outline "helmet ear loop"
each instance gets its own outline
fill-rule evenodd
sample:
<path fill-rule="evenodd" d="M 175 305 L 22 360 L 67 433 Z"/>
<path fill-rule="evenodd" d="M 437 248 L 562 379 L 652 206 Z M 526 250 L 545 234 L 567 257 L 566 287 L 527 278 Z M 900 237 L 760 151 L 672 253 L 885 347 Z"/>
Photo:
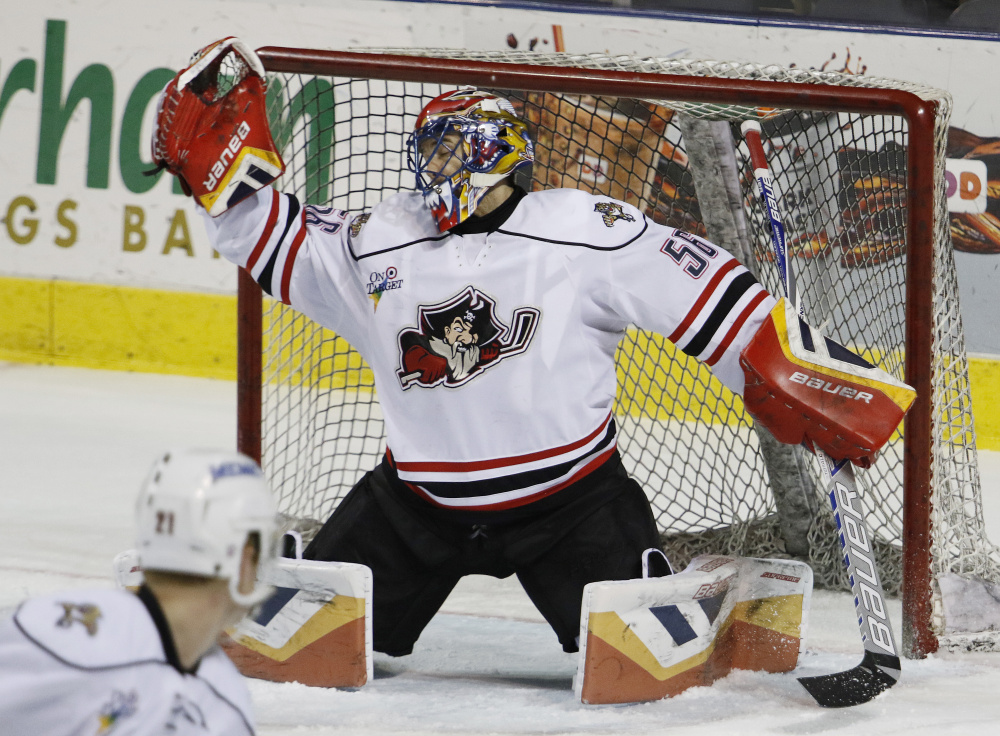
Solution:
<path fill-rule="evenodd" d="M 241 554 L 241 563 L 238 568 L 228 581 L 228 590 L 231 598 L 238 605 L 248 608 L 252 608 L 262 603 L 273 595 L 275 588 L 271 585 L 260 582 L 269 564 L 272 564 L 275 551 L 273 547 L 268 550 L 263 549 L 263 545 L 273 545 L 273 540 L 265 538 L 265 531 L 258 532 L 259 545 L 257 551 L 253 574 L 253 587 L 249 593 L 242 593 L 239 589 L 242 581 L 243 573 L 242 555 L 246 554 L 246 549 L 250 542 L 249 533 Z"/>
<path fill-rule="evenodd" d="M 248 608 L 252 608 L 262 603 L 273 595 L 274 591 L 273 586 L 259 583 L 255 581 L 254 588 L 250 593 L 244 594 L 239 591 L 239 575 L 235 575 L 230 578 L 228 587 L 230 596 L 236 604 Z"/>

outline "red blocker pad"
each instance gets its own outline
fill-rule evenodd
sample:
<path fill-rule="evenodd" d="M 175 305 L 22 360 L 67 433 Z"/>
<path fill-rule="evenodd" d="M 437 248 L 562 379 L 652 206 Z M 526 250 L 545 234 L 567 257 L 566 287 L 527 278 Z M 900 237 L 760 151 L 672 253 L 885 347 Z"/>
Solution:
<path fill-rule="evenodd" d="M 276 179 L 285 169 L 272 138 L 266 112 L 264 69 L 255 53 L 238 39 L 230 37 L 209 46 L 198 53 L 190 66 L 181 72 L 166 86 L 160 100 L 153 140 L 153 158 L 182 179 L 198 202 L 213 216 L 217 216 Z"/>
<path fill-rule="evenodd" d="M 262 580 L 276 587 L 275 594 L 261 605 L 253 616 L 243 620 L 223 643 L 224 649 L 244 676 L 275 681 L 293 681 L 320 687 L 361 687 L 373 678 L 372 621 L 372 574 L 368 567 L 356 564 L 280 558 Z"/>
<path fill-rule="evenodd" d="M 788 301 L 782 298 L 740 355 L 746 379 L 744 402 L 748 412 L 781 442 L 797 445 L 807 440 L 836 459 L 849 459 L 864 467 L 869 467 L 876 453 L 891 437 L 917 395 L 911 387 L 814 330 L 802 321 Z"/>
<path fill-rule="evenodd" d="M 795 669 L 804 636 L 813 579 L 809 565 L 795 561 L 704 555 L 695 558 L 683 572 L 665 577 L 591 583 L 584 590 L 581 624 L 579 669 L 575 681 L 575 695 L 585 704 L 627 703 L 657 700 L 679 694 L 692 686 L 705 686 L 737 669 L 783 672 Z"/>

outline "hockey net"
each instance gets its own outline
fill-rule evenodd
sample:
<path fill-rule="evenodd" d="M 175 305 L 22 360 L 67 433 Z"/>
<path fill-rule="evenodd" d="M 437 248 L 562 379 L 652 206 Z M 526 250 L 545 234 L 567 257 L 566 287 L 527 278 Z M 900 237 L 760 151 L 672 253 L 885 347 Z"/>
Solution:
<path fill-rule="evenodd" d="M 975 595 L 1000 581 L 1000 556 L 984 534 L 969 382 L 943 181 L 950 99 L 946 93 L 896 81 L 837 73 L 748 64 L 588 55 L 392 50 L 349 53 L 270 48 L 259 51 L 269 75 L 269 116 L 288 169 L 277 186 L 307 202 L 358 212 L 415 183 L 406 166 L 404 142 L 422 105 L 443 91 L 466 83 L 496 91 L 512 100 L 531 128 L 537 160 L 526 188 L 573 187 L 629 201 L 653 220 L 705 236 L 734 253 L 774 294 L 781 291 L 738 122 L 748 117 L 762 118 L 766 145 L 782 202 L 796 273 L 811 324 L 917 388 L 920 399 L 873 469 L 858 472 L 887 592 L 903 596 L 903 645 L 917 657 L 939 648 L 994 648 L 999 639 L 969 623 L 959 591 Z M 819 586 L 848 589 L 837 534 L 814 459 L 804 450 L 780 445 L 745 416 L 741 400 L 661 336 L 630 328 L 619 347 L 616 413 L 623 462 L 649 494 L 669 557 L 679 567 L 702 552 L 806 559 Z M 260 457 L 290 523 L 307 532 L 322 522 L 363 473 L 377 465 L 384 450 L 383 426 L 370 370 L 345 341 L 261 293 L 246 276 L 241 279 L 240 448 Z"/>

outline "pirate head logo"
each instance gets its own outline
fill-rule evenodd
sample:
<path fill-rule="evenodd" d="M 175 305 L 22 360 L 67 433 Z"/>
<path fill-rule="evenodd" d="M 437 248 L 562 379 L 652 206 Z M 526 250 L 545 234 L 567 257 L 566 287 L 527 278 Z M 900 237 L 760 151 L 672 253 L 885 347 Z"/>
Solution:
<path fill-rule="evenodd" d="M 461 386 L 498 361 L 526 351 L 534 334 L 540 313 L 536 309 L 524 307 L 515 309 L 510 328 L 497 318 L 493 299 L 470 286 L 443 303 L 418 307 L 418 327 L 405 329 L 399 333 L 400 367 L 397 374 L 404 390 L 415 384 L 426 387 L 441 385 L 452 387 Z"/>
<path fill-rule="evenodd" d="M 98 621 L 103 616 L 98 606 L 90 604 L 79 604 L 62 602 L 63 616 L 55 622 L 57 626 L 63 628 L 70 628 L 76 623 L 82 624 L 90 636 L 96 635 L 98 628 Z"/>
<path fill-rule="evenodd" d="M 610 202 L 600 202 L 595 205 L 595 211 L 601 214 L 604 224 L 609 228 L 613 226 L 617 220 L 623 220 L 627 222 L 634 222 L 635 218 L 631 215 L 624 212 L 621 204 Z"/>

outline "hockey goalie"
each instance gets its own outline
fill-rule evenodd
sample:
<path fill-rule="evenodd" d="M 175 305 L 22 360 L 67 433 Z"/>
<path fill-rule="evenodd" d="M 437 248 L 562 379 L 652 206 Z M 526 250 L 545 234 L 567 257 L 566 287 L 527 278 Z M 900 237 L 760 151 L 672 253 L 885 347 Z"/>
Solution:
<path fill-rule="evenodd" d="M 609 612 L 607 596 L 587 593 L 588 618 L 580 622 L 588 585 L 630 585 L 627 610 L 647 609 L 646 624 L 665 626 L 655 611 L 671 606 L 694 628 L 687 614 L 703 583 L 731 593 L 696 639 L 702 646 L 741 662 L 737 645 L 718 643 L 745 624 L 782 635 L 784 650 L 797 652 L 809 574 L 726 557 L 711 582 L 698 568 L 669 576 L 642 575 L 643 554 L 659 547 L 659 534 L 645 491 L 625 471 L 616 445 L 614 353 L 628 325 L 655 331 L 707 365 L 724 385 L 744 398 L 749 413 L 786 443 L 801 443 L 864 467 L 870 464 L 898 426 L 914 397 L 908 386 L 811 329 L 726 252 L 699 236 L 656 224 L 628 203 L 567 188 L 525 192 L 513 176 L 531 167 L 535 149 L 527 126 L 507 99 L 472 88 L 451 89 L 429 101 L 416 118 L 404 152 L 418 189 L 391 195 L 368 212 L 352 213 L 300 199 L 271 185 L 284 168 L 267 126 L 262 68 L 253 52 L 233 38 L 205 48 L 164 90 L 152 145 L 156 162 L 183 180 L 205 212 L 207 230 L 215 250 L 250 274 L 264 291 L 346 339 L 372 367 L 387 431 L 386 455 L 351 489 L 303 552 L 303 560 L 356 564 L 372 571 L 371 643 L 375 651 L 404 657 L 462 576 L 517 577 L 566 652 L 604 652 L 615 644 L 595 615 Z M 600 687 L 622 702 L 676 692 L 606 679 Z M 770 624 L 739 617 L 756 600 L 778 601 Z M 640 636 L 625 657 L 660 658 Z M 677 671 L 661 661 L 646 673 L 655 680 Z M 377 273 L 389 284 L 373 297 L 366 286 Z M 704 681 L 729 665 L 698 668 Z M 795 666 L 789 653 L 779 667 Z"/>

